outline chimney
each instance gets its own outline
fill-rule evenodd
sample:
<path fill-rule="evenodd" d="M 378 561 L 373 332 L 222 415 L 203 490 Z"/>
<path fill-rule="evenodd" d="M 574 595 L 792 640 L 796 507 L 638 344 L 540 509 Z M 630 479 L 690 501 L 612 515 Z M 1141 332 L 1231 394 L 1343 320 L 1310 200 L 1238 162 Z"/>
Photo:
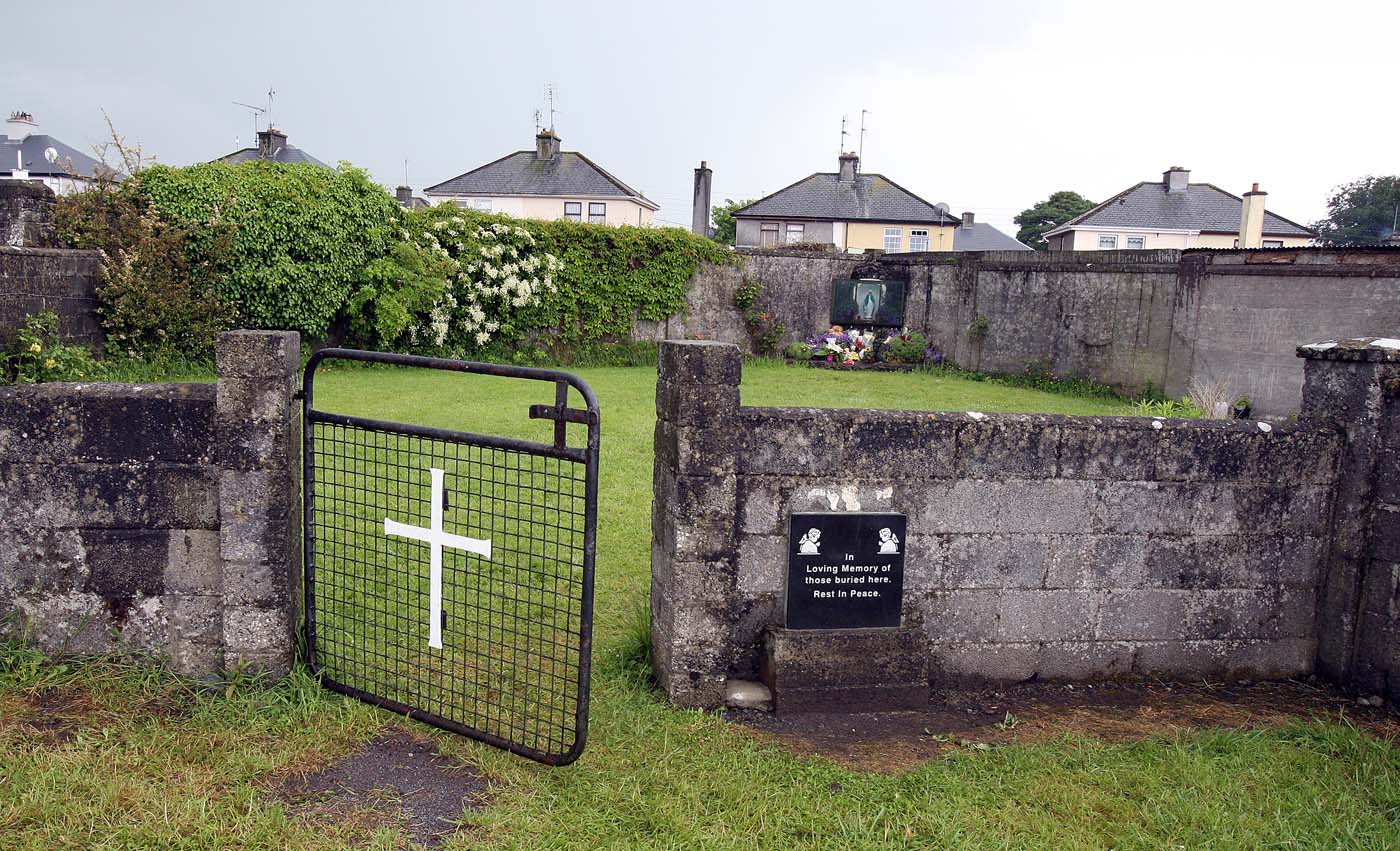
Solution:
<path fill-rule="evenodd" d="M 840 155 L 839 160 L 839 173 L 838 180 L 841 182 L 853 182 L 858 171 L 859 163 L 859 156 L 851 151 Z"/>
<path fill-rule="evenodd" d="M 411 187 L 401 185 L 396 187 L 395 194 L 396 199 L 400 206 L 407 208 L 412 207 L 412 191 Z"/>
<path fill-rule="evenodd" d="M 552 159 L 560 153 L 560 138 L 550 129 L 540 131 L 536 137 L 536 156 L 538 160 L 547 160 Z"/>
<path fill-rule="evenodd" d="M 40 131 L 31 113 L 23 111 L 14 111 L 10 115 L 6 125 L 6 135 L 10 140 L 20 141 Z"/>
<path fill-rule="evenodd" d="M 1250 192 L 1244 194 L 1243 199 L 1238 244 L 1239 248 L 1249 249 L 1262 247 L 1262 233 L 1264 218 L 1266 192 L 1259 190 L 1259 183 L 1254 183 Z"/>
<path fill-rule="evenodd" d="M 975 216 L 974 212 L 969 211 L 962 213 L 962 227 L 971 229 L 974 225 Z"/>
<path fill-rule="evenodd" d="M 269 127 L 268 129 L 257 132 L 258 146 L 258 157 L 265 160 L 273 159 L 279 149 L 286 147 L 287 137 L 285 133 L 275 128 Z"/>
<path fill-rule="evenodd" d="M 706 161 L 701 161 L 699 168 L 694 170 L 693 200 L 692 223 L 691 232 L 697 235 L 706 237 L 710 236 L 712 170 L 708 168 Z"/>
<path fill-rule="evenodd" d="M 1190 171 L 1178 166 L 1173 166 L 1163 173 L 1163 183 L 1165 190 L 1168 194 L 1183 194 L 1187 191 Z"/>

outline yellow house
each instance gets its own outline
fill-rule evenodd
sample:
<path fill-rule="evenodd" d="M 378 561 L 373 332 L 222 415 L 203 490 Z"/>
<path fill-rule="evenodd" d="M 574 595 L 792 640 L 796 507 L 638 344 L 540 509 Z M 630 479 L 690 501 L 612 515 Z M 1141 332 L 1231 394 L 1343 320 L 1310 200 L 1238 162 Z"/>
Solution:
<path fill-rule="evenodd" d="M 737 247 L 775 247 L 783 245 L 813 243 L 836 246 L 838 250 L 854 253 L 875 249 L 891 253 L 954 250 L 954 238 L 959 220 L 950 215 L 945 208 L 930 204 L 882 175 L 860 173 L 857 154 L 841 154 L 837 173 L 817 173 L 735 211 Z"/>
<path fill-rule="evenodd" d="M 526 218 L 551 220 L 562 219 L 599 224 L 649 226 L 659 206 L 579 153 L 560 150 L 560 139 L 552 129 L 537 133 L 535 150 L 515 152 L 471 171 L 425 189 L 424 194 L 432 203 L 451 202 L 465 208 Z"/>
<path fill-rule="evenodd" d="M 1174 166 L 1163 173 L 1162 181 L 1141 182 L 1044 234 L 1049 250 L 1185 249 L 1190 248 L 1292 248 L 1307 246 L 1316 235 L 1309 228 L 1265 210 L 1265 195 L 1256 185 L 1241 198 L 1208 183 L 1191 183 L 1189 170 Z"/>

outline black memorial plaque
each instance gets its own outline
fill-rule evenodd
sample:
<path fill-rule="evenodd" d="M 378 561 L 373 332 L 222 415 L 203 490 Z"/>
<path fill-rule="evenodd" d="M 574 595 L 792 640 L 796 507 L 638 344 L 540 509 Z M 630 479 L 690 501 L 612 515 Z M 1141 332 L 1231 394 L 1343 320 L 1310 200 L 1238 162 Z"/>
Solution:
<path fill-rule="evenodd" d="M 903 581 L 906 520 L 903 514 L 883 513 L 836 512 L 791 514 L 789 532 L 789 557 L 785 623 L 788 629 L 838 629 L 900 626 Z"/>

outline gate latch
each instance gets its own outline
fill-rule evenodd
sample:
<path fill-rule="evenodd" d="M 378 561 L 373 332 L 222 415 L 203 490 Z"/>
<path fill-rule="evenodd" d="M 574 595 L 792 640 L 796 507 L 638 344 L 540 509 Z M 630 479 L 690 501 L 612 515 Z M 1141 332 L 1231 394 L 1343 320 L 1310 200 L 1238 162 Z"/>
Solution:
<path fill-rule="evenodd" d="M 536 404 L 530 406 L 529 415 L 530 419 L 545 419 L 557 422 L 589 424 L 589 410 L 577 409 L 556 405 L 546 405 Z"/>

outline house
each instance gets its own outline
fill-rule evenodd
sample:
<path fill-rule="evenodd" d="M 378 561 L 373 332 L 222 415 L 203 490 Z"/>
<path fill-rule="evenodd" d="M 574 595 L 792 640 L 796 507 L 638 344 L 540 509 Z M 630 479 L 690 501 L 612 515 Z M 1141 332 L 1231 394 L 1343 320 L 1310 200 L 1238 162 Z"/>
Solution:
<path fill-rule="evenodd" d="M 330 169 L 330 166 L 299 148 L 290 145 L 284 132 L 276 128 L 271 127 L 257 132 L 257 147 L 247 147 L 218 158 L 212 162 L 221 162 L 235 165 L 252 161 L 267 161 L 285 163 L 306 163 Z"/>
<path fill-rule="evenodd" d="M 82 191 L 92 186 L 103 172 L 117 176 L 103 163 L 50 136 L 41 133 L 32 114 L 22 111 L 11 112 L 5 127 L 5 134 L 0 137 L 0 179 L 19 179 L 43 182 L 57 195 Z"/>
<path fill-rule="evenodd" d="M 1173 249 L 1198 248 L 1273 248 L 1306 246 L 1315 236 L 1314 231 L 1263 209 L 1266 193 L 1258 190 L 1258 184 L 1242 198 L 1208 183 L 1190 183 L 1190 170 L 1173 167 L 1164 172 L 1161 182 L 1141 182 L 1044 234 L 1051 250 Z"/>
<path fill-rule="evenodd" d="M 1030 251 L 1034 249 L 988 224 L 976 222 L 974 212 L 963 212 L 962 219 L 955 230 L 953 251 Z"/>
<path fill-rule="evenodd" d="M 535 149 L 515 152 L 424 190 L 424 194 L 431 203 L 451 202 L 461 207 L 523 218 L 551 220 L 563 219 L 598 224 L 649 226 L 658 205 L 605 170 L 581 153 L 560 150 L 560 136 L 551 129 L 537 132 Z"/>
<path fill-rule="evenodd" d="M 798 243 L 834 244 L 841 251 L 857 253 L 872 249 L 890 252 L 952 251 L 957 221 L 945 208 L 933 205 L 879 174 L 860 174 L 858 155 L 844 152 L 839 156 L 837 173 L 816 173 L 735 211 L 737 247 L 769 247 Z"/>

